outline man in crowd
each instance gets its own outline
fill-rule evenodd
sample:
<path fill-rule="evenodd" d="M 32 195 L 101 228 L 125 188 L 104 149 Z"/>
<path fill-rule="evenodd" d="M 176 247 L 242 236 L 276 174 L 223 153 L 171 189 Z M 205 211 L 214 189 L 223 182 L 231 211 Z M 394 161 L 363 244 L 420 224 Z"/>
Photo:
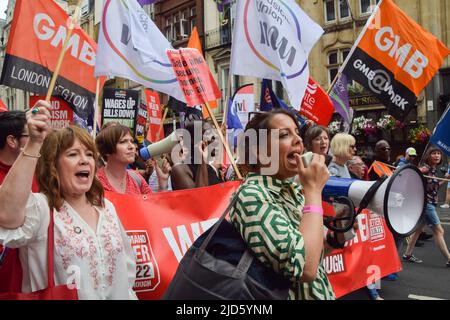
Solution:
<path fill-rule="evenodd" d="M 389 144 L 386 140 L 381 140 L 376 143 L 375 148 L 375 153 L 373 158 L 371 162 L 367 164 L 369 168 L 369 180 L 378 180 L 381 176 L 385 175 L 389 175 L 393 172 L 389 167 L 384 164 L 390 164 L 391 152 L 391 148 Z M 377 160 L 377 166 L 372 164 Z"/>
<path fill-rule="evenodd" d="M 365 166 L 365 164 L 359 156 L 354 156 L 351 160 L 347 161 L 347 166 L 351 176 L 353 179 L 357 179 L 364 180 Z"/>
<path fill-rule="evenodd" d="M 401 157 L 395 165 L 397 168 L 397 169 L 402 167 L 408 164 L 415 164 L 415 161 L 417 157 L 417 153 L 415 148 L 411 147 L 410 147 L 406 149 L 405 153 L 405 157 Z"/>
<path fill-rule="evenodd" d="M 9 111 L 0 113 L 0 186 L 19 155 L 22 149 L 28 141 L 28 128 L 26 125 L 26 116 L 24 111 Z M 17 250 L 5 249 L 0 245 L 0 255 L 2 258 L 0 262 L 0 292 L 10 291 L 21 292 L 21 276 L 15 279 L 11 279 L 12 270 L 20 268 L 20 262 L 18 259 Z M 32 192 L 38 192 L 37 182 L 34 178 L 32 188 Z"/>

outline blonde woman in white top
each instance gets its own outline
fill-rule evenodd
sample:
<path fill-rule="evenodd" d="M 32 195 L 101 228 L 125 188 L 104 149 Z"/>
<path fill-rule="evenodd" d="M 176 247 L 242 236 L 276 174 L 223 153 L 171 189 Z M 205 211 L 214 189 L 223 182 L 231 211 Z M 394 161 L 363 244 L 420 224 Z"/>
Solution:
<path fill-rule="evenodd" d="M 0 244 L 18 249 L 23 271 L 22 292 L 26 293 L 44 289 L 47 285 L 47 231 L 49 224 L 50 208 L 53 208 L 54 224 L 54 278 L 57 285 L 67 284 L 70 288 L 77 289 L 79 299 L 137 299 L 132 289 L 136 272 L 135 259 L 130 243 L 113 206 L 108 200 L 104 199 L 102 186 L 95 176 L 97 155 L 94 141 L 85 130 L 75 127 L 70 127 L 51 133 L 50 122 L 49 103 L 39 101 L 32 111 L 27 111 L 27 123 L 29 131 L 29 140 L 13 166 L 0 189 Z M 31 193 L 31 184 L 35 170 L 41 193 Z"/>

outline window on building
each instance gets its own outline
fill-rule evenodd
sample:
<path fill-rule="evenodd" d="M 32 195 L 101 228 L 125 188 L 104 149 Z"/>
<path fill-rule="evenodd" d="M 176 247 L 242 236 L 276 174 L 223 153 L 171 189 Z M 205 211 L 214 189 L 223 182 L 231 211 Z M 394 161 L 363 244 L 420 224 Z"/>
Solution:
<path fill-rule="evenodd" d="M 328 22 L 332 22 L 336 20 L 336 14 L 335 5 L 335 1 L 333 0 L 329 0 L 325 1 L 325 21 Z"/>
<path fill-rule="evenodd" d="M 195 7 L 184 7 L 177 11 L 173 12 L 165 17 L 165 34 L 168 40 L 172 42 L 187 39 L 191 34 L 192 29 L 196 26 L 196 12 Z"/>
<path fill-rule="evenodd" d="M 350 10 L 348 4 L 348 0 L 339 0 L 339 17 L 342 19 L 349 18 L 350 16 Z"/>
<path fill-rule="evenodd" d="M 325 0 L 324 2 L 325 16 L 325 21 L 328 23 L 332 22 L 336 22 L 338 20 L 345 20 L 350 18 L 350 9 L 348 5 L 348 0 Z"/>
<path fill-rule="evenodd" d="M 363 15 L 370 14 L 374 8 L 380 1 L 381 0 L 360 0 L 360 13 Z"/>
<path fill-rule="evenodd" d="M 331 84 L 338 73 L 340 67 L 347 57 L 351 49 L 345 48 L 342 49 L 334 50 L 329 52 L 327 56 L 328 81 L 330 85 Z"/>

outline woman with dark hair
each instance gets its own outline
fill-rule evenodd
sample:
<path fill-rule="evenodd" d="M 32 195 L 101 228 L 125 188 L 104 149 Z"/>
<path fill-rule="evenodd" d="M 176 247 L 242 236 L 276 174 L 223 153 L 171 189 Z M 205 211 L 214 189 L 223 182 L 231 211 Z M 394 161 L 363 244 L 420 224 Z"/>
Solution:
<path fill-rule="evenodd" d="M 202 120 L 195 120 L 187 125 L 184 132 L 183 141 L 184 146 L 183 150 L 187 151 L 186 158 L 183 163 L 174 163 L 172 170 L 171 180 L 173 190 L 189 189 L 213 185 L 224 182 L 214 161 L 215 150 L 210 151 L 208 147 L 213 142 L 218 143 L 214 130 L 210 123 Z"/>
<path fill-rule="evenodd" d="M 281 109 L 277 109 L 270 112 L 256 114 L 247 124 L 244 134 L 248 140 L 256 139 L 245 143 L 245 160 L 249 173 L 237 193 L 237 202 L 230 212 L 230 220 L 258 259 L 291 282 L 291 286 L 288 299 L 335 299 L 334 293 L 323 268 L 322 261 L 324 247 L 323 234 L 323 213 L 321 192 L 329 176 L 323 155 L 315 154 L 309 166 L 305 168 L 301 159 L 304 149 L 297 120 L 292 114 Z M 298 173 L 301 186 L 289 180 Z M 261 138 L 264 133 L 268 134 L 267 140 Z"/>
<path fill-rule="evenodd" d="M 332 156 L 328 154 L 330 146 L 330 136 L 328 128 L 319 125 L 315 125 L 307 129 L 304 142 L 305 148 L 308 151 L 322 155 L 325 157 L 325 163 L 328 167 L 332 159 Z"/>
<path fill-rule="evenodd" d="M 52 132 L 50 125 L 50 104 L 40 100 L 31 112 L 27 111 L 27 120 L 29 140 L 14 164 L 0 189 L 0 244 L 18 249 L 23 271 L 22 292 L 28 293 L 47 288 L 47 268 L 48 230 L 50 223 L 50 215 L 53 214 L 54 226 L 54 278 L 56 285 L 67 285 L 78 290 L 79 299 L 137 299 L 133 289 L 136 272 L 135 258 L 130 243 L 112 203 L 105 199 L 103 189 L 96 177 L 97 151 L 92 137 L 85 131 L 77 127 L 70 127 Z M 30 193 L 31 185 L 35 169 L 40 193 Z"/>
<path fill-rule="evenodd" d="M 412 253 L 418 239 L 426 224 L 430 226 L 433 232 L 435 243 L 443 255 L 447 260 L 446 266 L 450 268 L 450 255 L 444 237 L 444 229 L 443 229 L 436 210 L 438 199 L 438 188 L 445 182 L 435 179 L 437 176 L 437 170 L 442 161 L 442 152 L 439 148 L 432 146 L 424 153 L 423 162 L 419 168 L 422 173 L 430 177 L 431 178 L 426 178 L 426 185 L 427 199 L 426 208 L 421 223 L 417 229 L 412 235 L 405 252 L 403 255 L 403 260 L 415 263 L 422 263 L 422 260 L 416 257 Z M 445 177 L 448 178 L 449 174 L 447 173 Z"/>
<path fill-rule="evenodd" d="M 136 146 L 133 139 L 131 130 L 127 127 L 120 124 L 116 124 L 105 128 L 100 132 L 96 138 L 96 144 L 101 156 L 105 162 L 105 166 L 99 169 L 97 175 L 105 190 L 126 194 L 147 194 L 152 192 L 144 178 L 136 171 L 126 169 L 129 165 L 135 162 L 136 156 Z M 159 182 L 160 189 L 163 190 L 167 189 L 167 181 L 168 177 L 162 177 Z"/>

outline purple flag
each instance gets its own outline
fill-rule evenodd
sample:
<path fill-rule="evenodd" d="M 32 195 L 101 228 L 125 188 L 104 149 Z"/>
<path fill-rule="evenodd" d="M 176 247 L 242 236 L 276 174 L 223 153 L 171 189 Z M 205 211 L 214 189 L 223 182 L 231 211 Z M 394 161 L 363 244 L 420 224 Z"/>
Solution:
<path fill-rule="evenodd" d="M 341 75 L 335 83 L 329 95 L 333 103 L 335 110 L 341 115 L 343 119 L 347 124 L 351 124 L 353 117 L 353 109 L 350 107 L 347 88 L 348 84 L 347 78 L 345 74 L 341 74 Z"/>
<path fill-rule="evenodd" d="M 217 4 L 217 8 L 219 12 L 223 12 L 224 10 L 224 6 L 230 4 L 231 4 L 232 0 L 215 0 Z"/>
<path fill-rule="evenodd" d="M 161 0 L 137 0 L 140 5 L 142 6 L 155 3 Z"/>

